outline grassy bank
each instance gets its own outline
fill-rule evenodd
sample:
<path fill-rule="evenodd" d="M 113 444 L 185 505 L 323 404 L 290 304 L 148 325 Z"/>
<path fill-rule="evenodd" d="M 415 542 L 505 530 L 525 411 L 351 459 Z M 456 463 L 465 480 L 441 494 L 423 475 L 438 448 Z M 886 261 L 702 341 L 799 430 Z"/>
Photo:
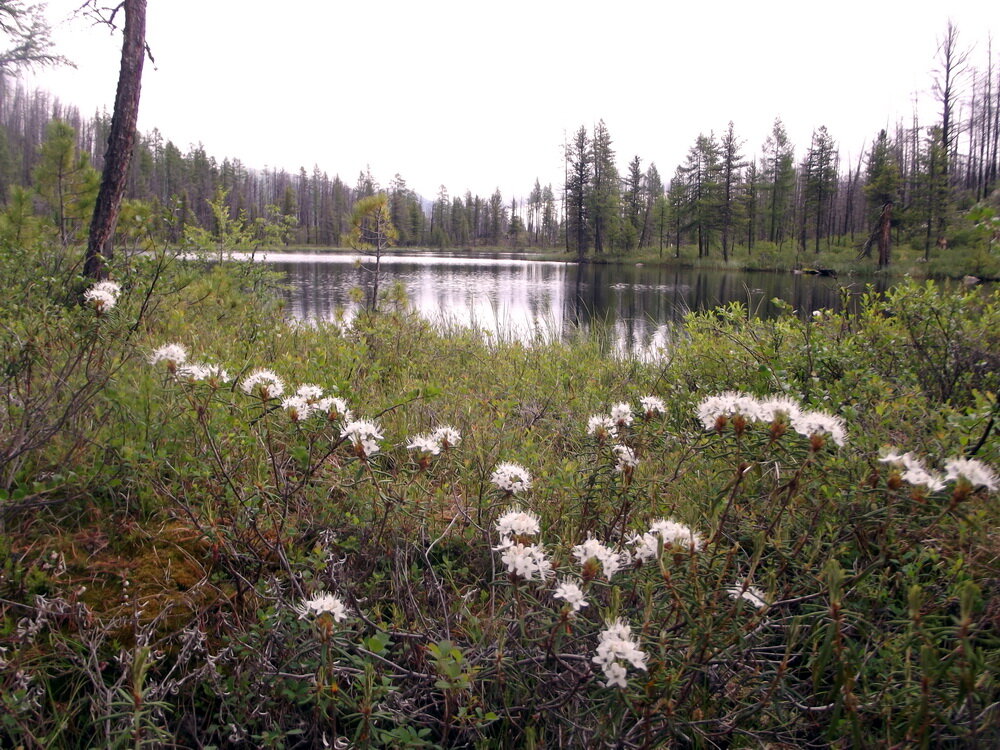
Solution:
<path fill-rule="evenodd" d="M 1000 738 L 1000 632 L 996 483 L 1000 302 L 999 295 L 906 283 L 845 313 L 757 320 L 737 305 L 688 318 L 667 355 L 653 362 L 614 359 L 596 337 L 530 346 L 458 330 L 444 335 L 403 311 L 361 317 L 349 327 L 286 324 L 268 271 L 252 264 L 206 267 L 153 255 L 114 270 L 121 287 L 100 313 L 62 256 L 11 253 L 0 260 L 11 285 L 0 307 L 3 340 L 0 489 L 0 745 L 18 747 L 618 747 L 987 746 Z"/>

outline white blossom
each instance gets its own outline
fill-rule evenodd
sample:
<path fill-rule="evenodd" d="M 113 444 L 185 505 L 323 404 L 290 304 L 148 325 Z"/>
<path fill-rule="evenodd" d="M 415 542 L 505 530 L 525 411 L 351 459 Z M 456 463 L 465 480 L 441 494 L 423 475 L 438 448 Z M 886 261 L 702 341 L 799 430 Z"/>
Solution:
<path fill-rule="evenodd" d="M 552 574 L 552 567 L 544 552 L 542 545 L 538 544 L 526 545 L 519 543 L 514 543 L 508 536 L 493 550 L 501 552 L 501 560 L 506 567 L 509 574 L 517 576 L 525 580 L 543 580 Z"/>
<path fill-rule="evenodd" d="M 249 395 L 258 397 L 264 400 L 275 399 L 281 396 L 284 390 L 284 385 L 282 381 L 271 369 L 258 369 L 245 378 L 241 384 L 241 389 Z"/>
<path fill-rule="evenodd" d="M 301 395 L 296 395 L 285 398 L 282 402 L 281 406 L 288 414 L 292 422 L 300 422 L 308 419 L 314 408 L 310 403 L 307 398 Z"/>
<path fill-rule="evenodd" d="M 774 396 L 758 402 L 758 411 L 757 415 L 760 421 L 770 423 L 781 421 L 789 424 L 800 416 L 801 408 L 793 399 L 783 396 Z"/>
<path fill-rule="evenodd" d="M 571 607 L 573 612 L 577 612 L 584 607 L 589 606 L 581 589 L 577 584 L 568 580 L 564 580 L 558 585 L 553 593 L 554 598 L 563 600 Z"/>
<path fill-rule="evenodd" d="M 106 312 L 112 309 L 117 304 L 117 296 L 107 291 L 95 288 L 92 288 L 85 291 L 83 296 L 85 301 L 91 305 L 98 313 Z"/>
<path fill-rule="evenodd" d="M 538 534 L 540 530 L 539 518 L 533 513 L 515 508 L 511 508 L 498 519 L 495 524 L 497 531 L 502 537 L 515 536 L 533 536 Z"/>
<path fill-rule="evenodd" d="M 911 485 L 925 487 L 932 492 L 942 491 L 947 486 L 944 478 L 927 470 L 920 460 L 908 452 L 900 454 L 890 450 L 885 456 L 879 459 L 881 462 L 888 463 L 903 470 L 899 478 Z"/>
<path fill-rule="evenodd" d="M 341 436 L 350 440 L 355 449 L 361 457 L 369 457 L 379 452 L 380 448 L 378 441 L 382 439 L 381 429 L 379 425 L 369 420 L 357 420 L 347 424 L 343 429 Z"/>
<path fill-rule="evenodd" d="M 349 616 L 349 610 L 339 598 L 332 594 L 323 592 L 308 600 L 304 600 L 294 608 L 299 614 L 300 619 L 318 617 L 322 615 L 330 615 L 335 622 L 344 622 Z"/>
<path fill-rule="evenodd" d="M 174 370 L 178 367 L 186 362 L 187 356 L 187 350 L 181 345 L 176 343 L 172 343 L 160 347 L 153 351 L 149 358 L 149 363 L 155 365 L 161 362 L 165 362 L 169 369 Z"/>
<path fill-rule="evenodd" d="M 627 561 L 627 557 L 607 546 L 595 539 L 589 537 L 584 543 L 574 546 L 572 552 L 580 564 L 584 565 L 590 560 L 597 560 L 601 565 L 604 576 L 609 580 Z"/>
<path fill-rule="evenodd" d="M 490 478 L 491 482 L 500 489 L 512 494 L 517 494 L 531 488 L 531 478 L 528 470 L 519 464 L 511 462 L 497 464 Z"/>
<path fill-rule="evenodd" d="M 755 586 L 747 586 L 744 584 L 737 584 L 726 588 L 726 591 L 731 598 L 746 600 L 754 606 L 758 608 L 762 608 L 767 606 L 764 592 L 759 588 Z"/>
<path fill-rule="evenodd" d="M 846 438 L 846 430 L 843 420 L 839 417 L 818 411 L 809 411 L 800 413 L 791 419 L 791 425 L 794 430 L 803 436 L 811 438 L 815 436 L 829 436 L 837 446 L 844 446 Z"/>
<path fill-rule="evenodd" d="M 691 551 L 699 551 L 704 544 L 702 536 L 686 525 L 670 519 L 662 519 L 653 523 L 649 532 L 634 535 L 629 541 L 634 546 L 633 553 L 636 559 L 645 562 L 653 559 L 658 556 L 661 546 L 665 547 L 676 546 Z"/>
<path fill-rule="evenodd" d="M 760 413 L 760 405 L 756 398 L 747 394 L 732 391 L 728 391 L 720 394 L 707 397 L 700 402 L 697 408 L 697 415 L 706 429 L 715 429 L 720 419 L 729 419 L 739 415 L 748 422 L 756 420 Z"/>
<path fill-rule="evenodd" d="M 629 447 L 625 445 L 614 445 L 612 450 L 616 458 L 616 462 L 615 471 L 619 473 L 625 472 L 626 470 L 635 468 L 639 462 L 633 450 Z"/>
<path fill-rule="evenodd" d="M 606 686 L 626 687 L 626 663 L 639 670 L 646 670 L 646 655 L 632 638 L 630 627 L 620 619 L 607 624 L 605 630 L 601 632 L 597 649 L 592 661 L 602 667 L 606 680 Z"/>
<path fill-rule="evenodd" d="M 439 448 L 446 450 L 458 446 L 461 441 L 461 435 L 459 431 L 450 425 L 438 425 L 431 434 L 431 437 L 437 441 Z"/>
<path fill-rule="evenodd" d="M 995 491 L 998 486 L 998 478 L 996 472 L 988 465 L 978 460 L 956 457 L 948 460 L 945 464 L 946 480 L 951 481 L 956 481 L 960 478 L 966 480 L 973 488 L 982 486 L 991 491 Z"/>
<path fill-rule="evenodd" d="M 441 450 L 440 444 L 432 435 L 422 434 L 418 434 L 410 439 L 410 443 L 406 446 L 408 450 L 412 450 L 431 455 L 438 455 Z"/>
<path fill-rule="evenodd" d="M 605 415 L 592 415 L 588 421 L 587 434 L 594 436 L 600 441 L 617 437 L 617 429 L 615 421 L 612 417 Z"/>
<path fill-rule="evenodd" d="M 347 422 L 352 421 L 352 414 L 345 400 L 339 397 L 327 397 L 319 400 L 316 405 L 317 410 L 326 414 L 328 420 L 333 421 L 340 420 Z"/>
<path fill-rule="evenodd" d="M 612 406 L 611 411 L 611 418 L 615 425 L 620 428 L 626 426 L 633 424 L 633 417 L 631 405 L 626 402 L 621 402 Z"/>
<path fill-rule="evenodd" d="M 311 406 L 315 406 L 323 397 L 323 390 L 320 386 L 312 384 L 304 384 L 299 386 L 296 392 L 296 396 L 302 398 Z"/>
<path fill-rule="evenodd" d="M 650 418 L 655 414 L 661 414 L 665 413 L 665 404 L 663 400 L 655 396 L 645 396 L 640 399 L 640 405 L 642 406 L 646 419 Z"/>

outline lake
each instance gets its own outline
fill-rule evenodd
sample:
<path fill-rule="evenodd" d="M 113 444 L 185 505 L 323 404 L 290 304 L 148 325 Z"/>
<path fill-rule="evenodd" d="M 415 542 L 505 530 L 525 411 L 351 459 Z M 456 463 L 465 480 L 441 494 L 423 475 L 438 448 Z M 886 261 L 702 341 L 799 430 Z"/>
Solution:
<path fill-rule="evenodd" d="M 410 306 L 432 322 L 476 327 L 490 335 L 519 338 L 526 341 L 539 337 L 556 340 L 577 327 L 604 326 L 611 330 L 617 349 L 635 352 L 662 338 L 668 325 L 679 320 L 690 310 L 700 311 L 739 300 L 760 316 L 774 316 L 778 311 L 771 298 L 784 299 L 804 316 L 819 308 L 840 308 L 842 286 L 849 283 L 856 291 L 864 290 L 864 282 L 788 273 L 743 273 L 727 271 L 706 271 L 623 264 L 584 264 L 533 260 L 514 254 L 434 253 L 384 254 L 381 261 L 380 289 L 387 289 L 397 281 L 405 287 Z M 288 314 L 301 321 L 328 321 L 341 317 L 349 319 L 358 308 L 357 290 L 370 288 L 374 258 L 365 255 L 304 253 L 269 253 L 265 260 L 287 276 Z"/>

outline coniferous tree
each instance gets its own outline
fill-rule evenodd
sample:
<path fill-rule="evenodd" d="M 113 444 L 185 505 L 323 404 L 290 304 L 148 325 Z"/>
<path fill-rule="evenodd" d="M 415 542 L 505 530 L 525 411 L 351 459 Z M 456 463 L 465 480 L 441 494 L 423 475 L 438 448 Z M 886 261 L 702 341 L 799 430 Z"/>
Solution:
<path fill-rule="evenodd" d="M 34 180 L 37 192 L 48 208 L 60 242 L 65 246 L 80 239 L 82 230 L 92 214 L 99 185 L 99 174 L 90 164 L 89 155 L 78 150 L 74 129 L 60 120 L 52 120 L 47 129 L 47 137 L 40 150 L 40 160 L 34 171 Z"/>
<path fill-rule="evenodd" d="M 699 134 L 694 145 L 689 149 L 685 163 L 681 169 L 688 195 L 686 205 L 689 211 L 689 219 L 688 224 L 694 232 L 697 241 L 699 258 L 708 257 L 713 237 L 720 225 L 721 209 L 721 195 L 719 147 L 714 135 Z"/>
<path fill-rule="evenodd" d="M 878 266 L 881 268 L 889 265 L 891 254 L 891 230 L 894 207 L 897 201 L 900 184 L 900 174 L 898 164 L 892 150 L 886 131 L 882 130 L 874 142 L 868 158 L 864 193 L 868 209 L 869 226 L 872 227 L 870 238 L 865 244 L 863 254 L 868 257 L 873 240 L 879 247 Z"/>
<path fill-rule="evenodd" d="M 590 213 L 595 254 L 601 254 L 611 247 L 616 235 L 620 201 L 619 176 L 614 160 L 615 155 L 609 131 L 601 119 L 595 127 L 592 141 L 593 161 L 593 177 L 590 206 Z"/>
<path fill-rule="evenodd" d="M 640 157 L 636 155 L 629 164 L 628 171 L 624 180 L 624 190 L 622 194 L 622 249 L 628 251 L 633 249 L 639 245 L 644 226 L 646 203 L 645 176 L 642 170 Z"/>
<path fill-rule="evenodd" d="M 819 254 L 821 238 L 828 234 L 828 225 L 837 183 L 836 145 L 824 125 L 814 131 L 803 165 L 803 201 L 801 231 L 801 248 L 805 250 L 806 227 L 811 221 L 815 240 L 815 252 Z"/>
<path fill-rule="evenodd" d="M 658 204 L 664 196 L 664 187 L 659 173 L 655 163 L 651 163 L 645 174 L 645 204 L 643 208 L 642 230 L 640 235 L 639 248 L 646 247 L 650 244 L 654 231 L 655 218 L 654 213 Z M 662 255 L 662 244 L 663 234 L 661 225 L 658 236 L 660 243 L 659 249 Z"/>
<path fill-rule="evenodd" d="M 590 140 L 585 127 L 581 126 L 566 152 L 566 182 L 565 186 L 566 232 L 567 251 L 576 253 L 579 261 L 583 261 L 589 246 L 590 234 L 590 215 L 593 153 Z"/>
<path fill-rule="evenodd" d="M 733 122 L 730 121 L 726 132 L 721 141 L 720 148 L 720 176 L 722 189 L 720 211 L 720 221 L 723 256 L 724 262 L 729 260 L 731 234 L 738 206 L 738 191 L 741 178 L 741 171 L 744 166 L 743 157 L 740 151 L 743 141 L 735 135 Z"/>
<path fill-rule="evenodd" d="M 794 183 L 794 150 L 788 139 L 783 123 L 778 117 L 774 123 L 771 134 L 767 138 L 763 147 L 761 192 L 766 200 L 767 238 L 773 243 L 780 245 L 784 238 L 786 229 L 788 212 Z"/>

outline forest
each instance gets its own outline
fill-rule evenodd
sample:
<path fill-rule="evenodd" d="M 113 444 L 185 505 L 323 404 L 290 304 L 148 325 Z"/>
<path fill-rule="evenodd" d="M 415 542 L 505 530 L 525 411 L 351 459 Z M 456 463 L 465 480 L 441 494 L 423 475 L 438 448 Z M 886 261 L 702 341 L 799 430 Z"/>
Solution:
<path fill-rule="evenodd" d="M 948 248 L 995 241 L 997 205 L 989 200 L 997 181 L 1000 134 L 1000 72 L 990 49 L 978 68 L 950 23 L 933 58 L 932 86 L 940 115 L 934 122 L 899 121 L 891 132 L 874 128 L 870 144 L 853 164 L 842 159 L 835 135 L 819 124 L 805 147 L 791 143 L 780 117 L 756 152 L 730 122 L 720 133 L 700 132 L 681 163 L 666 173 L 636 154 L 623 167 L 605 122 L 580 127 L 565 144 L 565 179 L 563 185 L 535 184 L 485 196 L 453 192 L 442 184 L 436 196 L 417 195 L 399 173 L 383 186 L 366 170 L 351 183 L 317 165 L 294 172 L 249 166 L 236 156 L 217 161 L 201 143 L 181 148 L 156 129 L 138 136 L 130 169 L 122 226 L 126 232 L 132 218 L 165 242 L 181 243 L 189 226 L 217 232 L 218 206 L 227 205 L 230 217 L 285 226 L 279 244 L 322 247 L 343 246 L 355 202 L 377 192 L 386 192 L 399 247 L 541 249 L 580 258 L 637 254 L 679 255 L 688 246 L 698 258 L 716 257 L 726 262 L 737 247 L 749 255 L 760 245 L 818 255 L 834 246 L 849 245 L 865 257 L 874 253 L 880 267 L 890 264 L 890 245 L 904 243 L 922 253 L 924 260 L 947 255 Z M 0 76 L 0 204 L 10 205 L 19 188 L 32 189 L 31 199 L 55 214 L 65 242 L 85 228 L 88 201 L 95 190 L 111 120 L 107 111 L 86 116 L 46 91 L 27 91 L 15 78 Z"/>

